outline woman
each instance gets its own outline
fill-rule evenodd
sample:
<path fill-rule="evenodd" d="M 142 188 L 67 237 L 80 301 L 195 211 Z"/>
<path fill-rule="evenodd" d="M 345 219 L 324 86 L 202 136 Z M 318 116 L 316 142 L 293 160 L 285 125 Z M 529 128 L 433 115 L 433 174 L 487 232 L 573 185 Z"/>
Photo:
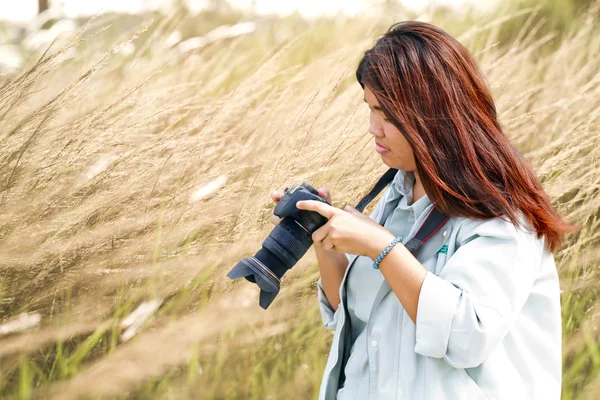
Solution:
<path fill-rule="evenodd" d="M 319 395 L 321 400 L 342 399 L 559 399 L 561 391 L 561 321 L 559 281 L 552 253 L 560 247 L 564 234 L 577 228 L 561 221 L 530 166 L 510 143 L 499 125 L 493 100 L 480 70 L 467 50 L 447 33 L 428 23 L 410 21 L 394 24 L 362 58 L 355 73 L 371 110 L 369 129 L 384 164 L 399 170 L 369 217 L 348 206 L 343 210 L 315 201 L 298 201 L 297 208 L 318 212 L 329 219 L 327 223 L 312 234 L 321 273 L 318 283 L 318 298 L 324 325 L 335 332 Z M 450 218 L 414 255 L 403 246 L 415 233 L 426 214 L 434 206 Z M 321 196 L 329 196 L 326 188 L 320 188 Z M 374 260 L 379 258 L 378 269 L 374 269 Z M 277 202 L 282 192 L 272 195 Z M 388 248 L 400 236 L 402 241 Z"/>

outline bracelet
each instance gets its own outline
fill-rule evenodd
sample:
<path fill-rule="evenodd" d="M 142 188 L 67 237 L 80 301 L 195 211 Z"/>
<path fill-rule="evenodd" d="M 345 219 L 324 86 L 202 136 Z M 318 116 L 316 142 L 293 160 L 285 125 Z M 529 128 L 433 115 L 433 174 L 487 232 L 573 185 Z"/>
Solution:
<path fill-rule="evenodd" d="M 373 269 L 379 269 L 378 265 L 385 256 L 398 242 L 402 241 L 403 238 L 400 236 L 398 236 L 385 248 L 375 260 L 373 265 Z"/>

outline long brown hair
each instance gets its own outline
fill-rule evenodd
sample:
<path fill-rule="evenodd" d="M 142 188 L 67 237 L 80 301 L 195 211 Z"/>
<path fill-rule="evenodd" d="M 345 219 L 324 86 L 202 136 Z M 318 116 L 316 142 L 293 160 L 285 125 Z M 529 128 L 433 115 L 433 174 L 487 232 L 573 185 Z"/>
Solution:
<path fill-rule="evenodd" d="M 366 84 L 373 92 L 387 117 L 406 138 L 413 150 L 419 177 L 428 196 L 438 209 L 449 216 L 460 216 L 477 219 L 487 219 L 506 216 L 516 226 L 520 226 L 518 212 L 522 212 L 540 237 L 544 235 L 549 249 L 554 253 L 562 244 L 565 232 L 572 232 L 580 228 L 564 222 L 553 208 L 549 197 L 543 189 L 532 168 L 503 132 L 498 121 L 495 105 L 485 79 L 476 62 L 465 47 L 441 29 L 428 23 L 413 21 L 403 21 L 392 25 L 363 56 L 358 65 L 356 76 L 363 89 Z"/>

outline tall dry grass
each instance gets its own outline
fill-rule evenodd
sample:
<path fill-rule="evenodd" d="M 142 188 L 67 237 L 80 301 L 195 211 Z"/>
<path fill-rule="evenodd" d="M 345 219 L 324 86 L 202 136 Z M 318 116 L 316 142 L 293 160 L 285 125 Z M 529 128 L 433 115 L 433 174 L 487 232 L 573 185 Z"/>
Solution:
<path fill-rule="evenodd" d="M 281 293 L 267 312 L 258 307 L 258 289 L 246 281 L 231 281 L 224 275 L 240 259 L 256 252 L 270 231 L 271 191 L 301 182 L 330 187 L 335 205 L 355 203 L 385 169 L 367 131 L 368 113 L 353 71 L 360 55 L 391 23 L 408 17 L 404 14 L 307 23 L 296 18 L 259 20 L 255 33 L 219 41 L 185 55 L 168 45 L 165 39 L 185 17 L 179 12 L 113 37 L 94 20 L 61 48 L 52 48 L 0 89 L 0 315 L 5 322 L 24 312 L 41 314 L 39 327 L 0 338 L 0 393 L 6 398 L 215 398 L 278 399 L 282 393 L 295 393 L 298 398 L 315 398 L 332 336 L 322 327 L 316 300 L 317 268 L 312 250 L 283 279 Z M 600 44 L 594 20 L 585 16 L 564 35 L 543 32 L 536 8 L 511 14 L 474 20 L 446 17 L 431 21 L 448 30 L 475 53 L 491 85 L 505 132 L 533 165 L 557 208 L 568 221 L 583 226 L 555 256 L 561 274 L 563 294 L 564 362 L 563 398 L 595 398 L 600 389 L 600 350 L 597 330 L 600 292 L 598 285 L 600 194 L 598 149 L 600 106 Z M 152 299 L 161 304 L 130 340 L 122 340 L 125 316 Z M 528 16 L 514 42 L 498 43 L 502 28 L 517 15 Z M 128 42 L 136 45 L 132 55 L 122 51 Z M 64 60 L 73 48 L 77 57 Z"/>

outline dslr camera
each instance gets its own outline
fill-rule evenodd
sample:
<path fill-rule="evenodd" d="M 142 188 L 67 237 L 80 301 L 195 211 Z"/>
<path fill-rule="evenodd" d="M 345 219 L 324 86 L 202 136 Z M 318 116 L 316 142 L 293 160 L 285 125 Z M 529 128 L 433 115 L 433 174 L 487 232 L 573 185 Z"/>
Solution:
<path fill-rule="evenodd" d="M 312 234 L 329 220 L 316 212 L 297 209 L 296 202 L 304 200 L 315 200 L 331 205 L 328 201 L 318 195 L 318 191 L 308 184 L 303 183 L 285 189 L 284 195 L 275 207 L 274 214 L 283 219 L 274 228 L 263 242 L 262 247 L 254 256 L 245 258 L 238 262 L 227 275 L 230 279 L 244 278 L 249 281 L 257 284 L 260 289 L 259 304 L 263 309 L 267 309 L 277 295 L 280 289 L 280 282 L 283 275 L 297 263 L 313 244 Z"/>

